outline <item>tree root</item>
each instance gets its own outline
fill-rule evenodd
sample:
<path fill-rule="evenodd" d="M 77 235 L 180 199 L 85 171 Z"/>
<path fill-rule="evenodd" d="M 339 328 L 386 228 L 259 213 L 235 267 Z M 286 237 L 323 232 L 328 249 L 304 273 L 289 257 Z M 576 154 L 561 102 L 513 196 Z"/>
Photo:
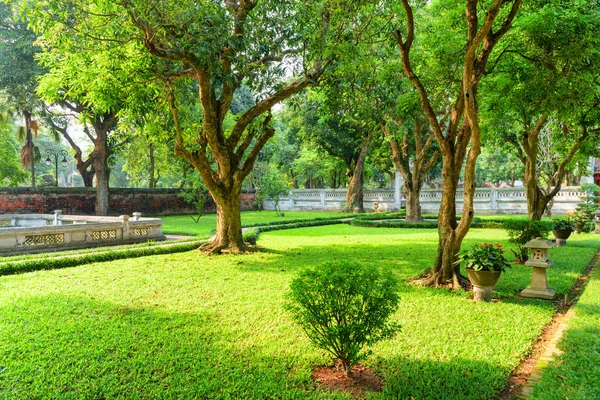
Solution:
<path fill-rule="evenodd" d="M 442 276 L 434 274 L 430 268 L 425 270 L 420 274 L 411 279 L 411 283 L 417 286 L 423 286 L 441 288 L 446 288 L 454 290 L 460 288 L 464 290 L 470 290 L 472 286 L 468 278 L 455 271 L 450 279 L 444 279 Z"/>
<path fill-rule="evenodd" d="M 230 245 L 223 245 L 218 243 L 214 242 L 207 243 L 197 248 L 202 252 L 207 255 L 230 254 L 243 254 L 248 252 L 252 250 L 245 244 L 239 245 L 233 243 L 228 244 Z"/>

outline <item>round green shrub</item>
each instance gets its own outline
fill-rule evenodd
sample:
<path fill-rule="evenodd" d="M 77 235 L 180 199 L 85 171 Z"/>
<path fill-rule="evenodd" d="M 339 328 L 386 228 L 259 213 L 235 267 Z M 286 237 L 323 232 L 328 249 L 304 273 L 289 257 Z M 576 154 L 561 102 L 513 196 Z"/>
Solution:
<path fill-rule="evenodd" d="M 398 306 L 399 298 L 396 292 L 397 280 L 390 272 L 383 272 L 374 267 L 347 261 L 335 261 L 322 264 L 312 269 L 304 270 L 291 284 L 286 307 L 314 344 L 340 360 L 345 372 L 350 376 L 352 367 L 369 353 L 364 348 L 384 339 L 391 338 L 400 328 L 399 324 L 389 321 L 389 317 L 395 312 Z"/>

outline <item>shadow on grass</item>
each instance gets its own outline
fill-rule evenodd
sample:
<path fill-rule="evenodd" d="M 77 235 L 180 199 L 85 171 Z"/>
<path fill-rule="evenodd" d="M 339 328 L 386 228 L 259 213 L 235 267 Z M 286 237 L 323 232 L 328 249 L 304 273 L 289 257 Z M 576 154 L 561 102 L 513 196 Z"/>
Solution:
<path fill-rule="evenodd" d="M 252 399 L 279 398 L 307 398 L 342 397 L 313 390 L 309 377 L 316 355 L 298 354 L 301 349 L 285 350 L 285 342 L 279 352 L 264 351 L 260 344 L 249 348 L 240 343 L 239 333 L 220 323 L 219 315 L 208 313 L 174 313 L 161 310 L 126 307 L 86 298 L 54 295 L 29 299 L 8 307 L 0 308 L 0 327 L 3 332 L 2 355 L 0 366 L 0 397 L 4 399 L 31 398 L 55 398 L 68 399 L 91 398 L 245 398 Z M 384 393 L 372 394 L 373 398 L 487 399 L 505 383 L 504 372 L 491 363 L 462 359 L 445 362 L 384 357 L 378 358 L 376 370 L 385 378 Z"/>
<path fill-rule="evenodd" d="M 263 359 L 260 349 L 239 350 L 234 339 L 236 335 L 220 324 L 218 315 L 206 313 L 171 313 L 157 310 L 129 308 L 85 298 L 56 295 L 29 299 L 11 307 L 0 308 L 0 331 L 4 332 L 0 347 L 0 398 L 59 398 L 63 399 L 98 398 L 277 398 L 284 392 L 299 398 L 303 397 L 311 386 L 306 380 L 294 375 L 294 361 L 284 356 L 280 359 Z"/>

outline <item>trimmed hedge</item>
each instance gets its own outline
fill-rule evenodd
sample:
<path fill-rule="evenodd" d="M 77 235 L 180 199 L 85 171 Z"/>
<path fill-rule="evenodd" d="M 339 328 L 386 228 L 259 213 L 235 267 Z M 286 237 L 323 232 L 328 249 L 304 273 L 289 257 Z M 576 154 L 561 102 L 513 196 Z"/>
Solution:
<path fill-rule="evenodd" d="M 289 224 L 270 226 L 257 227 L 256 229 L 261 233 L 264 232 L 279 230 L 293 229 L 307 227 L 322 226 L 340 224 L 349 224 L 351 221 L 341 221 L 339 218 L 335 220 L 305 220 L 301 222 Z"/>
<path fill-rule="evenodd" d="M 354 217 L 355 219 L 362 220 L 374 220 L 397 219 L 402 219 L 406 217 L 406 211 L 399 211 L 397 212 L 381 213 L 359 214 Z"/>
<path fill-rule="evenodd" d="M 281 226 L 285 225 L 302 223 L 306 221 L 338 221 L 343 218 L 352 218 L 352 216 L 347 216 L 345 217 L 322 217 L 310 219 L 304 219 L 286 220 L 266 222 L 259 222 L 248 224 L 243 224 L 242 227 L 245 228 L 257 227 L 274 226 Z"/>
<path fill-rule="evenodd" d="M 132 248 L 124 250 L 115 249 L 107 252 L 67 256 L 50 259 L 46 258 L 40 258 L 28 260 L 11 261 L 0 264 L 0 276 L 16 274 L 41 270 L 48 270 L 71 267 L 98 262 L 102 262 L 137 257 L 183 252 L 196 249 L 207 241 L 189 241 L 191 242 L 178 243 L 161 246 L 151 246 L 140 248 Z"/>
<path fill-rule="evenodd" d="M 394 221 L 388 222 L 380 221 L 360 220 L 356 219 L 350 222 L 352 226 L 364 227 L 387 228 L 414 228 L 429 229 L 433 229 L 437 228 L 437 221 L 412 222 L 400 221 Z"/>
<path fill-rule="evenodd" d="M 410 222 L 404 221 L 392 221 L 388 222 L 384 221 L 376 221 L 378 222 L 360 219 L 355 219 L 351 221 L 351 225 L 361 227 L 390 228 L 402 228 L 425 229 L 436 229 L 438 225 L 437 221 Z M 478 218 L 474 218 L 471 227 L 474 228 L 485 228 L 494 229 L 503 228 L 504 220 L 497 220 L 489 219 L 483 220 Z"/>

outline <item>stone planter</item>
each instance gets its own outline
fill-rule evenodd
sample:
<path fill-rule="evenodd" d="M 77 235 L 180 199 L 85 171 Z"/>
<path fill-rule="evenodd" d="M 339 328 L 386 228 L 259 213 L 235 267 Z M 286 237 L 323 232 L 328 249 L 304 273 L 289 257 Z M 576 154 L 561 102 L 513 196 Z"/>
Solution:
<path fill-rule="evenodd" d="M 567 229 L 554 229 L 553 232 L 554 236 L 556 239 L 565 240 L 569 238 L 572 232 L 571 230 Z"/>
<path fill-rule="evenodd" d="M 491 301 L 493 287 L 499 279 L 502 271 L 487 271 L 485 270 L 477 271 L 467 268 L 467 275 L 473 286 L 474 297 L 474 301 L 483 301 L 487 302 Z"/>
<path fill-rule="evenodd" d="M 568 229 L 556 229 L 552 231 L 556 240 L 555 241 L 557 247 L 562 247 L 566 246 L 566 241 L 570 236 L 572 233 L 572 231 Z"/>
<path fill-rule="evenodd" d="M 575 229 L 575 234 L 581 234 L 586 225 L 586 223 L 584 222 L 580 223 L 575 223 L 576 231 Z"/>

